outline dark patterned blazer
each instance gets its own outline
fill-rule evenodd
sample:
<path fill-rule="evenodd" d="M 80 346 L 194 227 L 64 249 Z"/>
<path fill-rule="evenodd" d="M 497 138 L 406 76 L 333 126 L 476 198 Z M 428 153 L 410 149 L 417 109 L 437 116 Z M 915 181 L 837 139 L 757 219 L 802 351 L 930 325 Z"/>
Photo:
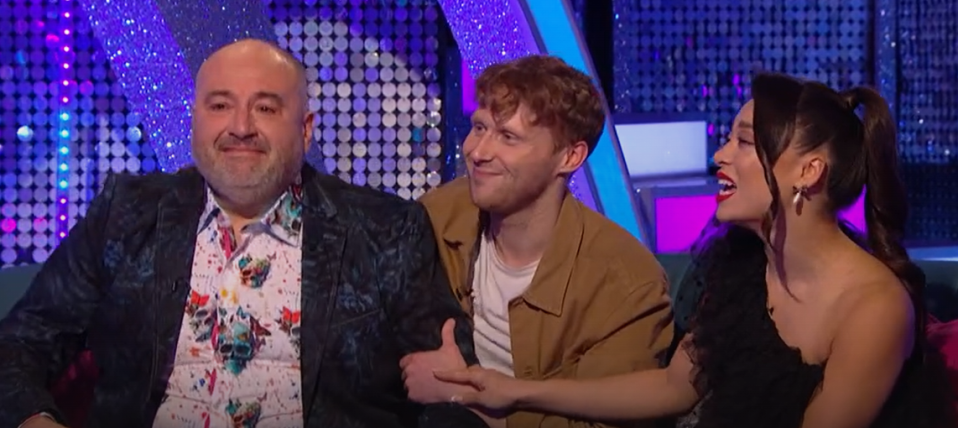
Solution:
<path fill-rule="evenodd" d="M 48 412 L 64 422 L 47 388 L 83 349 L 88 349 L 100 370 L 86 427 L 150 427 L 166 390 L 190 285 L 192 259 L 199 218 L 205 202 L 205 181 L 193 167 L 172 175 L 111 176 L 82 219 L 49 258 L 24 297 L 0 324 L 0 427 L 15 427 L 37 412 Z M 469 321 L 452 294 L 436 251 L 436 244 L 428 218 L 422 205 L 369 189 L 353 186 L 305 166 L 304 170 L 301 363 L 305 427 L 341 428 L 442 427 L 459 428 L 487 426 L 465 407 L 449 404 L 423 406 L 407 401 L 398 361 L 407 353 L 438 348 L 443 321 L 458 318 L 456 336 L 468 363 L 476 363 Z"/>

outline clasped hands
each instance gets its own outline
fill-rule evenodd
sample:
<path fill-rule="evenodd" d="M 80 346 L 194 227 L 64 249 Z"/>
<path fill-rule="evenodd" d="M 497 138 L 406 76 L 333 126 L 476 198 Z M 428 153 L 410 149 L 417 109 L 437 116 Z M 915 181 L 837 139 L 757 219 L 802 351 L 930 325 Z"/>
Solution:
<path fill-rule="evenodd" d="M 409 399 L 422 404 L 452 402 L 487 410 L 507 410 L 517 402 L 514 385 L 520 381 L 494 370 L 485 369 L 478 365 L 467 367 L 454 338 L 455 320 L 449 319 L 444 324 L 441 331 L 442 343 L 438 349 L 410 354 L 401 359 L 400 365 Z"/>

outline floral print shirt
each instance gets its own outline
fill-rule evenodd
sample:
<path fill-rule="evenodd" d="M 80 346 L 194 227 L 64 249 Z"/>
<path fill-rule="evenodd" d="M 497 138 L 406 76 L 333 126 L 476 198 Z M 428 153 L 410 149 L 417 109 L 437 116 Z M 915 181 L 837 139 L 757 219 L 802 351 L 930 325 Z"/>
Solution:
<path fill-rule="evenodd" d="M 298 184 L 291 187 L 261 219 L 245 226 L 239 236 L 235 236 L 229 221 L 208 190 L 206 207 L 201 218 L 194 253 L 190 296 L 187 303 L 175 355 L 174 366 L 164 399 L 154 422 L 154 428 L 295 428 L 303 426 L 299 345 L 301 274 L 301 189 Z"/>

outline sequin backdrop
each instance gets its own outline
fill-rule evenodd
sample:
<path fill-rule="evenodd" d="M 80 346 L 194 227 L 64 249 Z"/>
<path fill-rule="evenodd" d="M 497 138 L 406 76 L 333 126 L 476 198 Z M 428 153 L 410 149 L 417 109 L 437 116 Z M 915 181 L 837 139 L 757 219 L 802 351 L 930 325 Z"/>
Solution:
<path fill-rule="evenodd" d="M 878 13 L 894 14 L 897 18 L 896 37 L 890 41 L 897 44 L 898 61 L 897 66 L 897 116 L 899 124 L 899 141 L 906 181 L 908 185 L 911 213 L 908 234 L 912 239 L 934 243 L 953 243 L 958 241 L 958 134 L 958 25 L 958 2 L 927 0 L 880 0 Z M 887 38 L 879 37 L 879 43 L 890 43 Z"/>
<path fill-rule="evenodd" d="M 616 0 L 615 69 L 615 111 L 620 112 L 707 112 L 712 126 L 708 129 L 713 150 L 720 139 L 729 131 L 730 123 L 741 104 L 749 97 L 748 90 L 751 75 L 758 70 L 772 70 L 816 79 L 841 88 L 870 82 L 872 64 L 866 48 L 870 42 L 871 15 L 867 8 L 867 0 L 804 0 L 785 2 L 778 0 L 753 0 L 726 2 L 698 0 L 667 1 L 645 0 Z"/>
<path fill-rule="evenodd" d="M 873 82 L 895 101 L 913 215 L 909 233 L 914 239 L 958 240 L 958 200 L 954 194 L 958 173 L 955 158 L 958 124 L 958 69 L 953 60 L 958 52 L 958 22 L 953 20 L 958 4 L 931 0 L 875 0 L 873 10 L 862 0 L 843 2 L 834 0 L 793 2 L 785 8 L 770 0 L 722 2 L 695 0 L 616 0 L 616 111 L 704 111 L 713 112 L 713 144 L 726 128 L 737 106 L 745 99 L 748 75 L 756 66 L 818 78 L 838 86 Z M 158 169 L 158 159 L 147 139 L 149 130 L 131 106 L 83 12 L 69 1 L 0 1 L 0 267 L 44 261 L 63 229 L 73 225 L 109 171 L 149 172 Z M 335 118 L 335 140 L 321 123 L 317 147 L 333 155 L 326 160 L 318 150 L 310 157 L 337 175 L 360 182 L 397 183 L 391 190 L 411 195 L 437 181 L 442 150 L 426 135 L 443 140 L 446 115 L 458 107 L 438 102 L 450 88 L 461 90 L 453 80 L 438 86 L 439 77 L 458 73 L 456 67 L 430 66 L 429 53 L 441 52 L 451 64 L 458 62 L 456 49 L 443 48 L 442 24 L 433 1 L 364 2 L 362 11 L 335 17 L 313 1 L 298 2 L 278 1 L 267 5 L 277 33 L 302 59 L 315 58 L 317 80 L 323 70 L 334 79 L 312 87 L 313 91 L 336 91 L 335 108 L 318 106 L 326 123 Z M 391 74 L 396 91 L 393 119 L 385 114 L 370 117 L 370 104 L 389 107 L 382 82 L 355 82 L 350 75 L 358 63 L 356 35 L 357 24 L 375 31 L 382 52 L 392 51 L 368 67 L 363 53 L 363 74 Z M 420 75 L 424 86 L 409 85 L 409 109 L 426 104 L 427 127 L 408 131 L 412 143 L 402 145 L 399 87 L 397 57 L 406 59 L 407 82 Z M 341 132 L 366 139 L 361 145 L 342 145 L 338 140 Z M 337 125 L 347 112 L 367 121 L 362 125 Z M 866 48 L 872 36 L 876 42 L 874 58 Z M 572 0 L 580 12 L 587 1 Z M 338 95 L 345 82 L 347 96 Z M 414 174 L 425 163 L 422 176 Z"/>
<path fill-rule="evenodd" d="M 55 246 L 61 229 L 65 231 L 85 209 L 109 172 L 147 173 L 160 169 L 149 135 L 150 129 L 134 111 L 83 9 L 73 1 L 6 1 L 0 1 L 0 220 L 0 267 L 43 262 Z M 305 1 L 271 0 L 261 9 L 270 16 L 275 39 L 307 64 L 311 108 L 317 112 L 316 147 L 309 160 L 347 181 L 374 186 L 412 199 L 440 182 L 444 130 L 440 52 L 445 53 L 440 7 L 432 0 L 393 2 L 367 1 Z M 208 47 L 186 49 L 183 62 L 193 70 Z"/>
<path fill-rule="evenodd" d="M 954 19 L 958 3 L 929 0 L 807 0 L 745 0 L 725 2 L 710 0 L 614 0 L 615 18 L 614 108 L 616 112 L 703 112 L 708 113 L 710 153 L 728 131 L 737 110 L 747 98 L 750 77 L 757 70 L 784 72 L 817 80 L 841 89 L 865 83 L 880 88 L 896 105 L 905 178 L 909 185 L 912 213 L 908 237 L 919 241 L 958 240 L 958 200 L 955 195 L 958 179 L 955 157 L 958 141 L 958 67 L 954 60 L 958 43 L 958 24 Z"/>
<path fill-rule="evenodd" d="M 326 171 L 354 184 L 371 186 L 408 198 L 415 198 L 441 183 L 443 122 L 440 58 L 444 51 L 440 45 L 441 11 L 436 1 L 390 2 L 353 1 L 347 6 L 325 6 L 333 2 L 305 2 L 294 0 L 273 0 L 269 5 L 279 45 L 301 57 L 308 70 L 310 108 L 317 113 L 317 127 L 314 133 Z"/>
<path fill-rule="evenodd" d="M 144 140 L 144 130 L 138 116 L 131 113 L 122 88 L 116 81 L 108 59 L 94 37 L 87 20 L 53 1 L 6 2 L 0 4 L 0 134 L 0 267 L 44 261 L 56 244 L 59 201 L 64 199 L 66 227 L 72 226 L 78 214 L 83 212 L 109 171 L 151 172 L 157 169 L 156 157 L 149 143 Z"/>

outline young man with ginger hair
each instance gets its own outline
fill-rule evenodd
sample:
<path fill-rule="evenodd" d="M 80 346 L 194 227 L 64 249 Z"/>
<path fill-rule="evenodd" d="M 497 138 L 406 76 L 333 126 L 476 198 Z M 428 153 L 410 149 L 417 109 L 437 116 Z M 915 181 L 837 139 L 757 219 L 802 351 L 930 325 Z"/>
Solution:
<path fill-rule="evenodd" d="M 524 379 L 589 378 L 656 368 L 672 337 L 666 275 L 651 252 L 629 233 L 579 202 L 568 189 L 569 178 L 585 161 L 598 142 L 606 119 L 602 97 L 589 77 L 553 56 L 530 56 L 488 67 L 476 81 L 478 108 L 472 117 L 472 128 L 463 145 L 468 174 L 425 195 L 419 200 L 427 207 L 454 294 L 473 318 L 476 352 L 482 366 Z M 410 398 L 422 402 L 450 401 L 464 386 L 439 383 L 432 371 L 465 367 L 451 334 L 454 324 L 448 321 L 443 333 L 445 343 L 439 350 L 408 355 L 402 362 Z M 509 415 L 483 415 L 491 426 L 559 428 L 609 426 L 557 416 L 520 411 Z"/>

